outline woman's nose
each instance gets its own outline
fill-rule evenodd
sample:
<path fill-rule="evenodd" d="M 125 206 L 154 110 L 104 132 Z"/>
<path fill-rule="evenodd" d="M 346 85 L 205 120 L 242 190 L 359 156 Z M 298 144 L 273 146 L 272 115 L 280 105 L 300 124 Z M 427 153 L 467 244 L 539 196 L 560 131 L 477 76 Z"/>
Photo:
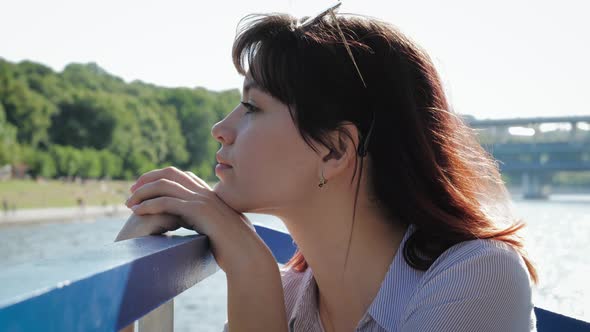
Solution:
<path fill-rule="evenodd" d="M 222 120 L 218 122 L 213 125 L 211 130 L 211 134 L 216 140 L 224 145 L 232 144 L 235 135 L 235 131 L 229 124 L 229 120 L 231 113 Z"/>

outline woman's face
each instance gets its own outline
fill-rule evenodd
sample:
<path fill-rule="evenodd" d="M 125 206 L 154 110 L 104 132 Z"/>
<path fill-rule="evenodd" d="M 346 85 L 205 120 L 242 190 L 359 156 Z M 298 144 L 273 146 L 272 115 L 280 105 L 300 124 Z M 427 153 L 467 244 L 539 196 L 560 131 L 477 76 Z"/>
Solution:
<path fill-rule="evenodd" d="M 221 121 L 212 126 L 212 136 L 221 143 L 221 148 L 218 152 L 218 158 L 233 167 L 222 169 L 217 167 L 215 172 L 220 181 L 214 187 L 214 192 L 231 207 L 240 212 L 249 212 L 266 213 L 275 215 L 284 209 L 302 204 L 311 197 L 310 192 L 317 186 L 318 176 L 319 157 L 305 142 L 299 133 L 291 117 L 287 106 L 270 95 L 262 91 L 250 77 L 245 77 L 241 103 Z"/>

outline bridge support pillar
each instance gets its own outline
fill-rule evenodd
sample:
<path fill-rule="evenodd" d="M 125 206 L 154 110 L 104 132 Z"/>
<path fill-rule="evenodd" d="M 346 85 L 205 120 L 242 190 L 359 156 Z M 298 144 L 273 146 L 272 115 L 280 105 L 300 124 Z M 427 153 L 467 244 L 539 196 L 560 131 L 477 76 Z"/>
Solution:
<path fill-rule="evenodd" d="M 548 199 L 548 192 L 544 188 L 542 177 L 540 173 L 532 172 L 525 172 L 522 176 L 522 194 L 524 199 Z"/>

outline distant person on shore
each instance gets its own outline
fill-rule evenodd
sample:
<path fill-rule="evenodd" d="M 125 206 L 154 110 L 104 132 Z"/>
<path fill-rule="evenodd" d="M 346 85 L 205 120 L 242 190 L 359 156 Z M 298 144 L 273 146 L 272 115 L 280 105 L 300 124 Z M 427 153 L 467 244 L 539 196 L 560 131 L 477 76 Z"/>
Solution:
<path fill-rule="evenodd" d="M 77 201 L 77 204 L 80 209 L 84 209 L 85 207 L 85 201 L 83 197 L 79 196 L 76 201 Z"/>
<path fill-rule="evenodd" d="M 438 73 L 426 52 L 391 24 L 364 16 L 336 14 L 337 5 L 314 17 L 303 20 L 284 14 L 251 15 L 243 21 L 233 46 L 233 60 L 238 72 L 244 76 L 242 100 L 229 115 L 212 127 L 211 135 L 222 145 L 217 154 L 216 176 L 221 180 L 212 189 L 198 175 L 171 167 L 150 171 L 139 177 L 126 204 L 134 211 L 117 237 L 116 241 L 186 227 L 208 236 L 215 259 L 228 278 L 228 320 L 223 330 L 274 331 L 484 331 L 534 331 L 535 325 L 531 287 L 537 276 L 519 235 L 524 225 L 511 214 L 509 198 L 495 163 L 476 140 L 473 132 L 449 106 Z M 279 269 L 270 250 L 255 232 L 244 212 L 266 213 L 282 219 L 299 250 L 285 266 Z"/>

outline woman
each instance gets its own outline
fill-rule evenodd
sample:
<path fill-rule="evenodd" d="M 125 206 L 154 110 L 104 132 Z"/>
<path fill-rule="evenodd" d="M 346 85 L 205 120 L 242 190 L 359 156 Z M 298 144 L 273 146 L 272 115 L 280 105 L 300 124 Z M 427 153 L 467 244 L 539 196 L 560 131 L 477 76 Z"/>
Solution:
<path fill-rule="evenodd" d="M 391 25 L 371 18 L 335 15 L 334 8 L 304 22 L 287 15 L 255 15 L 246 19 L 233 45 L 233 59 L 238 72 L 245 76 L 242 101 L 227 117 L 212 127 L 212 136 L 221 143 L 216 174 L 220 181 L 212 189 L 196 175 L 171 168 L 149 172 L 139 178 L 127 203 L 135 211 L 117 239 L 163 232 L 183 226 L 209 236 L 213 254 L 228 278 L 228 330 L 235 331 L 532 331 L 535 327 L 530 281 L 536 281 L 536 272 L 525 252 L 519 232 L 523 225 L 509 214 L 509 199 L 496 165 L 477 142 L 472 131 L 450 110 L 438 74 L 426 53 Z M 255 232 L 243 212 L 256 212 L 280 217 L 298 246 L 298 253 L 280 270 L 269 250 Z M 175 220 L 160 214 L 180 216 Z"/>

